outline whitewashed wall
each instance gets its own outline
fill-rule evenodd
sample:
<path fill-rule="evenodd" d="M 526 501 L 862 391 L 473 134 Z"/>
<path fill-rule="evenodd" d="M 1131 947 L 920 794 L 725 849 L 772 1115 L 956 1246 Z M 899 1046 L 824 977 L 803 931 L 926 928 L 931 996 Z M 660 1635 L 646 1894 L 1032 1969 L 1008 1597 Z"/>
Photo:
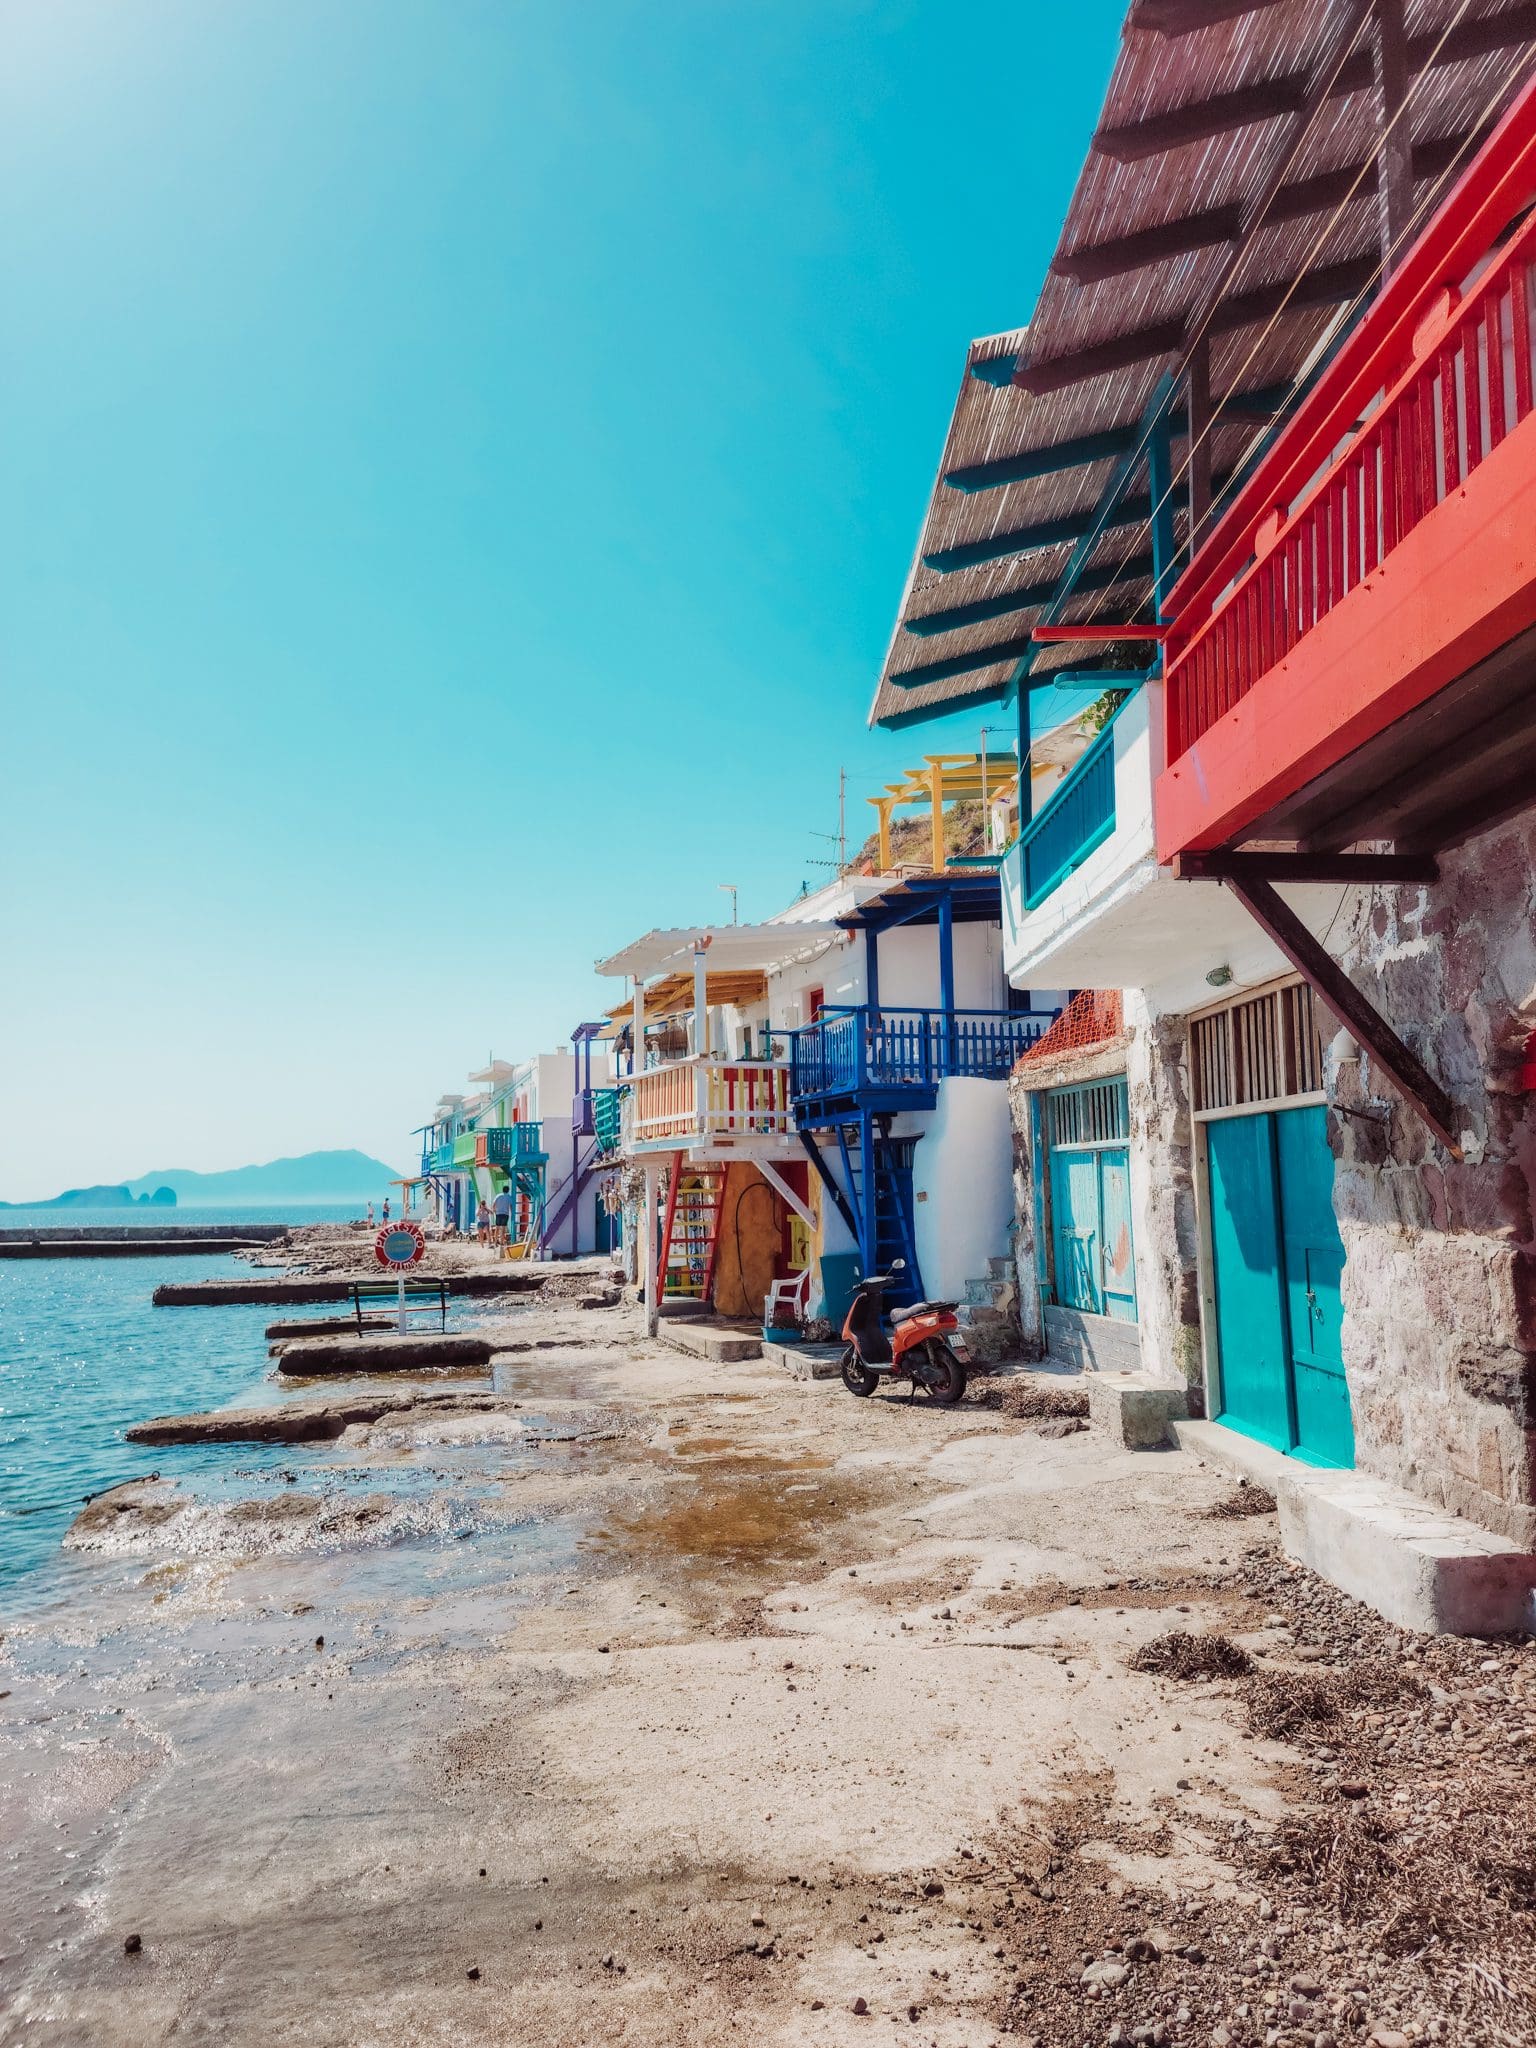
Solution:
<path fill-rule="evenodd" d="M 937 1105 L 915 1150 L 913 1175 L 915 1243 L 927 1296 L 963 1300 L 966 1281 L 986 1276 L 988 1258 L 1008 1253 L 1013 1215 L 1012 1136 L 1006 1086 L 999 1082 L 954 1077 L 939 1084 Z"/>

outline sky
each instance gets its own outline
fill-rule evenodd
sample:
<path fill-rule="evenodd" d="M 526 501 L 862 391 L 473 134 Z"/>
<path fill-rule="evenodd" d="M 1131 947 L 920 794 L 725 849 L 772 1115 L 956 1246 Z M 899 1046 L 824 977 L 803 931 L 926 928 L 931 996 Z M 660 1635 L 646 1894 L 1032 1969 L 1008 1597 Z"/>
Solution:
<path fill-rule="evenodd" d="M 743 919 L 766 916 L 831 874 L 842 767 L 855 842 L 874 822 L 866 797 L 929 750 L 978 744 L 980 714 L 890 736 L 865 722 L 970 340 L 1028 320 L 1113 62 L 1124 0 L 1046 9 L 1023 0 L 190 0 L 0 0 L 0 1138 L 0 1199 L 179 1166 L 212 1170 L 335 1145 L 406 1164 L 433 1101 L 486 1059 L 550 1049 L 623 994 L 592 963 L 653 926 L 727 920 L 732 883 Z"/>

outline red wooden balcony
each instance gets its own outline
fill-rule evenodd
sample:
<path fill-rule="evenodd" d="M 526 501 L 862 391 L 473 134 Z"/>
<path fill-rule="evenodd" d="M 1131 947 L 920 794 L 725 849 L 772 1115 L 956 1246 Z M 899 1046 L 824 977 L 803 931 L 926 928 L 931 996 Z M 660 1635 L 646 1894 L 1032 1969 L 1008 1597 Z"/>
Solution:
<path fill-rule="evenodd" d="M 1166 667 L 1166 766 L 1156 785 L 1157 856 L 1258 842 L 1337 847 L 1381 837 L 1406 845 L 1445 844 L 1465 821 L 1489 821 L 1529 793 L 1536 762 L 1530 714 L 1509 715 L 1530 694 L 1536 619 L 1535 216 L 1505 235 L 1536 192 L 1536 90 L 1515 103 L 1218 523 L 1174 591 Z"/>

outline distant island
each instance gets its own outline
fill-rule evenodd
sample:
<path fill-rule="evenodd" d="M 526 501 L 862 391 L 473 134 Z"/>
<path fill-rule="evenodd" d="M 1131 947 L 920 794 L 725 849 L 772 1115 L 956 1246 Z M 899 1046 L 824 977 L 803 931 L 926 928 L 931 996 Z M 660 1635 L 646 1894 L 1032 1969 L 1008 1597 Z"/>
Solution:
<path fill-rule="evenodd" d="M 354 1149 L 315 1152 L 220 1172 L 173 1169 L 157 1170 L 125 1183 L 69 1189 L 49 1199 L 29 1202 L 0 1202 L 0 1209 L 272 1206 L 286 1204 L 342 1204 L 381 1200 L 401 1178 L 399 1170 Z"/>
<path fill-rule="evenodd" d="M 0 1209 L 23 1208 L 31 1209 L 54 1208 L 108 1208 L 133 1206 L 176 1207 L 178 1198 L 175 1189 L 168 1185 L 156 1185 L 152 1191 L 135 1194 L 127 1185 L 109 1185 L 104 1184 L 65 1190 L 55 1197 L 34 1202 L 20 1203 L 0 1202 Z"/>

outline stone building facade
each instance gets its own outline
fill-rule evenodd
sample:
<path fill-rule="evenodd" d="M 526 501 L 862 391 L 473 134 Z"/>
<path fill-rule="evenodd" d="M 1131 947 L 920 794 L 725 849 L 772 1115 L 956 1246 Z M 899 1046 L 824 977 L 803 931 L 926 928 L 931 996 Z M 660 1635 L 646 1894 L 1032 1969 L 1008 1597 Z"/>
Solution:
<path fill-rule="evenodd" d="M 1336 1154 L 1335 1205 L 1346 1248 L 1344 1344 L 1361 1465 L 1529 1547 L 1536 1547 L 1536 1241 L 1532 1197 L 1536 1174 L 1536 1122 L 1530 1113 L 1536 1004 L 1536 814 L 1536 808 L 1445 855 L 1432 886 L 1354 891 L 1333 947 L 1351 978 L 1416 1051 L 1456 1104 L 1465 1134 L 1462 1160 L 1454 1160 L 1345 1035 L 1329 1047 L 1330 1142 Z"/>

